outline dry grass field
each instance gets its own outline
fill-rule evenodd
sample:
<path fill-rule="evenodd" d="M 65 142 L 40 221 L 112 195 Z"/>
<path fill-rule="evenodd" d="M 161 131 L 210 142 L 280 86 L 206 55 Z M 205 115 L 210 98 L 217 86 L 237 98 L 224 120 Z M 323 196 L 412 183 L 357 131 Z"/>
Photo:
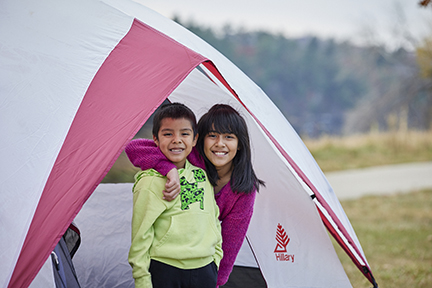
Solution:
<path fill-rule="evenodd" d="M 426 161 L 432 161 L 432 130 L 427 131 L 415 131 L 374 133 L 341 137 L 327 136 L 317 139 L 304 139 L 304 142 L 323 171 L 326 172 L 349 169 L 369 167 L 383 165 L 395 164 Z"/>
<path fill-rule="evenodd" d="M 359 239 L 375 278 L 380 288 L 408 287 L 425 288 L 432 287 L 432 190 L 422 190 L 409 193 L 386 196 L 370 196 L 348 201 L 340 201 Z M 363 287 L 373 287 L 336 243 L 335 249 L 354 288 Z"/>

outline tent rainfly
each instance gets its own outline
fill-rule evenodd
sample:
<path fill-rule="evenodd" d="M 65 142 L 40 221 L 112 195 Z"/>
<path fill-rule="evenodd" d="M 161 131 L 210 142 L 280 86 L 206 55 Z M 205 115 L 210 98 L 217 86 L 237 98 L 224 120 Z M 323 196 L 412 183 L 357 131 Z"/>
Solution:
<path fill-rule="evenodd" d="M 199 117 L 215 103 L 225 103 L 233 106 L 244 116 L 250 129 L 253 152 L 253 163 L 259 178 L 265 180 L 267 185 L 257 196 L 255 210 L 247 238 L 268 287 L 351 287 L 325 228 L 329 231 L 368 280 L 376 286 L 371 270 L 353 229 L 330 185 L 304 144 L 287 120 L 259 87 L 214 48 L 178 24 L 135 2 L 127 0 L 2 0 L 0 4 L 0 135 L 0 172 L 0 287 L 28 287 L 72 221 L 106 174 L 126 145 L 155 110 L 165 100 L 187 104 Z M 276 233 L 286 233 L 291 241 L 276 241 Z"/>

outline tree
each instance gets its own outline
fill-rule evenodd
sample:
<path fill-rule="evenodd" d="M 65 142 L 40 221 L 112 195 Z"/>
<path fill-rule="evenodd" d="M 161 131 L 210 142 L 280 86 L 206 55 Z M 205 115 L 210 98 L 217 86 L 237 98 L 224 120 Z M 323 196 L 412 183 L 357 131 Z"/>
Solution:
<path fill-rule="evenodd" d="M 432 82 L 432 36 L 429 37 L 424 39 L 420 46 L 416 49 L 417 58 L 417 62 L 419 66 L 421 76 L 426 79 L 431 79 Z"/>

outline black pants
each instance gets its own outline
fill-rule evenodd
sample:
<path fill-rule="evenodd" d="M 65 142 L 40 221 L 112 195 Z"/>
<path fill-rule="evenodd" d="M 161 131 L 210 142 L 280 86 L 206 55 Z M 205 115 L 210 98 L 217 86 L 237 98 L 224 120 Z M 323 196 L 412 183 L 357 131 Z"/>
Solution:
<path fill-rule="evenodd" d="M 217 265 L 213 262 L 203 267 L 195 269 L 180 269 L 155 260 L 151 260 L 149 271 L 151 275 L 153 287 L 156 288 L 215 288 L 217 281 Z"/>

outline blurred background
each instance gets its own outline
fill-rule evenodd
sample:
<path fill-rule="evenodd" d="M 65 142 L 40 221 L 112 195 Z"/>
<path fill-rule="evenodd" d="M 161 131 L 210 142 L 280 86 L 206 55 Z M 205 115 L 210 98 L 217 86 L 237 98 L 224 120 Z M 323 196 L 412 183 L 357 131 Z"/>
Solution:
<path fill-rule="evenodd" d="M 253 0 L 247 2 L 238 0 L 207 1 L 191 0 L 178 1 L 162 0 L 134 0 L 178 22 L 211 44 L 235 64 L 263 89 L 291 123 L 300 135 L 315 138 L 325 134 L 342 135 L 367 132 L 373 129 L 383 131 L 398 128 L 429 129 L 432 121 L 432 99 L 431 95 L 432 79 L 431 55 L 432 51 L 432 4 L 422 6 L 419 0 L 384 0 L 344 1 L 340 0 L 318 1 L 294 1 L 270 0 L 265 2 Z"/>

